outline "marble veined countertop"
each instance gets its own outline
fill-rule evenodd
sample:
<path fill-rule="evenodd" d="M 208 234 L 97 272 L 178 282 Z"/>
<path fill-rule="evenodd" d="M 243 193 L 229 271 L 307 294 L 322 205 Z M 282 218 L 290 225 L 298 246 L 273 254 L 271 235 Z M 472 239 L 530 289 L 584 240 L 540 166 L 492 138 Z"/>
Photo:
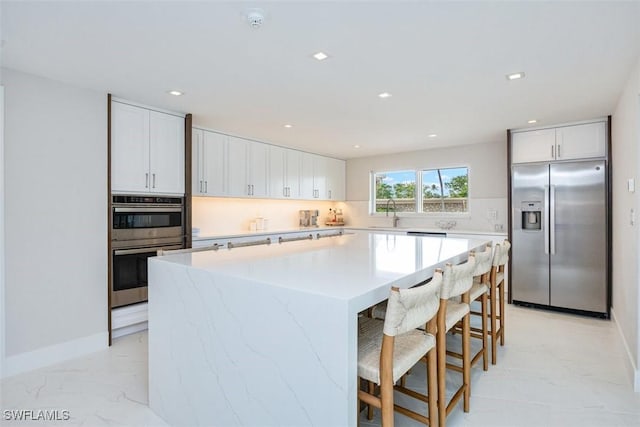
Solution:
<path fill-rule="evenodd" d="M 357 302 L 357 306 L 363 309 L 386 298 L 390 286 L 409 287 L 432 277 L 435 268 L 449 262 L 462 262 L 466 257 L 467 252 L 487 241 L 478 236 L 478 240 L 415 236 L 388 233 L 381 230 L 346 230 L 343 236 L 239 248 L 222 251 L 210 251 L 171 255 L 161 258 L 165 261 L 208 271 L 217 275 L 263 283 L 298 291 Z M 356 299 L 366 296 L 361 302 Z"/>
<path fill-rule="evenodd" d="M 321 231 L 323 232 L 333 230 L 361 230 L 379 232 L 385 232 L 383 231 L 398 233 L 416 232 L 479 235 L 507 236 L 506 232 L 483 231 L 475 230 L 450 229 L 413 227 L 396 227 L 398 228 L 379 226 L 330 226 L 308 227 L 296 227 L 281 229 L 254 231 L 240 231 L 231 233 L 210 235 L 194 236 L 191 240 L 196 241 L 219 239 L 225 239 L 256 236 L 256 237 L 283 234 L 306 232 L 311 233 Z"/>

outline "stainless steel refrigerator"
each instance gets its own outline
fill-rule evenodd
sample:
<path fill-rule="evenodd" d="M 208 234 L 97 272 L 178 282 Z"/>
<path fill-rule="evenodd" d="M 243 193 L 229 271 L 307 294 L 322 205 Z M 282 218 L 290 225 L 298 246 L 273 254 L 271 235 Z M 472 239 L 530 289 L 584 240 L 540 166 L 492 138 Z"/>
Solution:
<path fill-rule="evenodd" d="M 609 313 L 608 257 L 607 240 L 607 168 L 605 160 L 563 163 L 513 165 L 512 170 L 512 227 L 511 298 L 513 303 L 571 310 L 608 318 Z"/>

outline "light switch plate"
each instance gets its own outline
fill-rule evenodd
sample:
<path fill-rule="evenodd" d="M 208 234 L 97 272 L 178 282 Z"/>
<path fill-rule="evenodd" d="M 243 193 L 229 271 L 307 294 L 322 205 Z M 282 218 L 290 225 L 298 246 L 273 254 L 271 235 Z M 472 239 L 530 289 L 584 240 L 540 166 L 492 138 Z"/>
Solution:
<path fill-rule="evenodd" d="M 632 192 L 631 193 L 635 192 L 635 181 L 632 177 L 631 179 L 628 179 L 628 192 Z"/>

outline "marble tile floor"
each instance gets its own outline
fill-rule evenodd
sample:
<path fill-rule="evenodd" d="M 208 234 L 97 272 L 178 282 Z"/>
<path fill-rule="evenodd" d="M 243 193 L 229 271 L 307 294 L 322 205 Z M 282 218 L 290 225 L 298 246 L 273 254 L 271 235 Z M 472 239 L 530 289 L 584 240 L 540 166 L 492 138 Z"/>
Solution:
<path fill-rule="evenodd" d="M 465 414 L 459 405 L 447 419 L 448 426 L 640 426 L 640 393 L 634 393 L 624 367 L 625 354 L 614 322 L 510 306 L 507 310 L 507 345 L 499 350 L 498 364 L 483 373 L 480 364 L 473 369 L 471 411 Z M 67 409 L 71 420 L 58 422 L 26 421 L 8 421 L 0 416 L 0 426 L 166 426 L 148 407 L 147 376 L 147 334 L 143 332 L 117 339 L 111 348 L 85 357 L 2 380 L 0 409 Z M 417 367 L 407 380 L 408 386 L 420 389 L 424 371 Z M 396 413 L 396 426 L 420 426 L 417 422 Z M 377 410 L 374 419 L 369 422 L 362 413 L 360 427 L 379 425 L 379 414 Z M 447 389 L 453 389 L 459 382 L 459 374 L 451 373 Z M 406 403 L 403 395 L 397 394 L 398 402 Z M 452 337 L 452 345 L 456 346 L 458 337 Z"/>

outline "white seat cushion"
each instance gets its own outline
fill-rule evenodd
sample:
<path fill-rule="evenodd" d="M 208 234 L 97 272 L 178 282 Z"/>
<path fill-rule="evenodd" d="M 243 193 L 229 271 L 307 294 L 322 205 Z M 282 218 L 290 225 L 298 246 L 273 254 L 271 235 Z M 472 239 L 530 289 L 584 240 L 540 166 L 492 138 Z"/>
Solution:
<path fill-rule="evenodd" d="M 383 321 L 365 318 L 359 321 L 358 352 L 358 375 L 362 378 L 380 384 L 379 367 L 383 333 Z M 393 383 L 399 379 L 412 367 L 431 349 L 435 347 L 435 337 L 423 331 L 413 330 L 395 337 L 393 365 Z"/>
<path fill-rule="evenodd" d="M 496 275 L 496 285 L 499 285 L 503 280 L 504 282 L 504 272 L 498 272 Z"/>
<path fill-rule="evenodd" d="M 460 320 L 468 313 L 470 312 L 470 308 L 468 304 L 460 303 L 449 300 L 447 304 L 446 311 L 445 328 L 447 332 Z"/>

